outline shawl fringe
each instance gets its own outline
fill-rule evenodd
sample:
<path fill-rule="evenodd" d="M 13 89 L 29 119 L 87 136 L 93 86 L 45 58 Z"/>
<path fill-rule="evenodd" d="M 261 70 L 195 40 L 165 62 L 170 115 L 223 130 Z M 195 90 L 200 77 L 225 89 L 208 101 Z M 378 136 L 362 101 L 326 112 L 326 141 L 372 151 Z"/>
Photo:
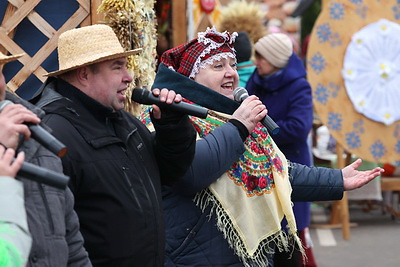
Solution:
<path fill-rule="evenodd" d="M 197 194 L 193 199 L 197 206 L 204 212 L 209 205 L 211 209 L 209 216 L 210 218 L 215 213 L 217 220 L 217 227 L 223 234 L 229 245 L 240 259 L 246 267 L 262 267 L 269 266 L 268 255 L 274 255 L 275 247 L 270 245 L 273 244 L 281 251 L 293 253 L 294 249 L 299 249 L 304 259 L 306 259 L 305 251 L 301 243 L 301 241 L 296 232 L 291 229 L 287 233 L 281 229 L 275 233 L 263 239 L 259 244 L 253 255 L 250 255 L 246 249 L 240 236 L 234 226 L 228 215 L 221 204 L 208 188 L 206 188 Z"/>

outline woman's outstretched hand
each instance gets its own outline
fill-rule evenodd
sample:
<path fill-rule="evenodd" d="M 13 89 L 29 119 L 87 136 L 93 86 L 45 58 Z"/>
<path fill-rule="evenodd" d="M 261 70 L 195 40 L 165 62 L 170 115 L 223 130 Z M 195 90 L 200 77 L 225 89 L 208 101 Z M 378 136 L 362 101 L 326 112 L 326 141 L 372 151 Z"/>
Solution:
<path fill-rule="evenodd" d="M 381 167 L 377 167 L 371 170 L 363 171 L 358 171 L 357 168 L 361 165 L 362 161 L 361 159 L 358 159 L 352 163 L 344 168 L 343 167 L 342 171 L 344 186 L 345 191 L 347 191 L 355 189 L 361 187 L 365 185 L 375 178 L 383 173 L 384 171 Z"/>

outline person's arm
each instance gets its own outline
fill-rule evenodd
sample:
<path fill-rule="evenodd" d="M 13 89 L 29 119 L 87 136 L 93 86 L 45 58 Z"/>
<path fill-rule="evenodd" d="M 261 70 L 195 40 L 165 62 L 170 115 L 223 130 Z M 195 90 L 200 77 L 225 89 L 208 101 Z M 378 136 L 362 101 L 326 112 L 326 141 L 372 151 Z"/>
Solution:
<path fill-rule="evenodd" d="M 239 158 L 243 154 L 245 149 L 243 144 L 250 132 L 252 132 L 259 121 L 264 118 L 267 113 L 265 106 L 254 96 L 250 96 L 242 102 L 238 109 L 233 114 L 229 122 L 217 128 L 213 131 L 203 138 L 197 141 L 196 147 L 195 157 L 189 170 L 181 181 L 174 189 L 183 195 L 191 197 L 201 190 L 207 187 L 217 179 L 233 165 Z"/>
<path fill-rule="evenodd" d="M 30 234 L 28 229 L 26 213 L 24 205 L 24 192 L 22 183 L 10 177 L 0 177 L 0 201 L 1 205 L 0 212 L 0 266 L 25 266 L 30 253 L 30 250 L 32 242 Z"/>
<path fill-rule="evenodd" d="M 172 184 L 181 178 L 187 170 L 192 162 L 195 151 L 196 137 L 196 133 L 193 126 L 190 122 L 187 115 L 176 113 L 178 112 L 167 112 L 163 111 L 163 119 L 159 120 L 152 118 L 152 120 L 155 130 L 155 154 L 160 172 L 160 175 L 162 183 L 167 185 Z"/>
<path fill-rule="evenodd" d="M 196 142 L 196 149 L 194 158 L 191 166 L 180 182 L 174 186 L 174 190 L 178 192 L 182 195 L 193 197 L 198 192 L 207 187 L 222 175 L 236 161 L 244 151 L 243 141 L 236 126 L 231 123 L 227 123 L 219 127 L 209 134 Z"/>
<path fill-rule="evenodd" d="M 156 105 L 152 105 L 152 110 L 150 113 L 151 119 L 155 130 L 154 151 L 159 169 L 162 184 L 167 185 L 173 184 L 180 179 L 187 170 L 191 163 L 195 152 L 196 132 L 189 120 L 188 115 L 165 108 L 162 109 Z M 172 90 L 154 88 L 151 92 L 158 97 L 160 101 L 169 104 L 173 102 L 180 102 L 183 97 Z"/>
<path fill-rule="evenodd" d="M 349 191 L 363 186 L 383 173 L 383 169 L 379 167 L 365 171 L 358 171 L 357 168 L 362 164 L 362 159 L 358 159 L 341 170 L 321 167 L 309 167 L 304 165 L 290 162 L 289 173 L 293 189 L 292 196 L 292 201 L 313 201 L 336 200 L 342 199 L 343 191 Z"/>
<path fill-rule="evenodd" d="M 293 190 L 291 197 L 292 201 L 317 201 L 338 200 L 342 198 L 344 189 L 343 184 L 343 178 L 340 170 L 321 167 L 309 167 L 305 165 L 292 162 L 289 162 L 289 175 Z"/>
<path fill-rule="evenodd" d="M 25 266 L 27 260 L 29 255 L 32 242 L 28 227 L 25 207 L 24 202 L 24 195 L 23 184 L 13 178 L 21 166 L 24 160 L 24 153 L 19 153 L 15 161 L 13 161 L 14 155 L 14 149 L 6 149 L 0 145 L 0 201 L 1 205 L 0 212 L 0 266 Z"/>

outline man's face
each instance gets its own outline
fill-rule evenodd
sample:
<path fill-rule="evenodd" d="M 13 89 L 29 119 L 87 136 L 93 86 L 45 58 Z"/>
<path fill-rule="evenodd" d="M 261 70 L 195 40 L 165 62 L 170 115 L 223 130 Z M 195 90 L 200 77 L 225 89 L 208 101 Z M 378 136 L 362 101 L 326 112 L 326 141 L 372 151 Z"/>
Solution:
<path fill-rule="evenodd" d="M 238 81 L 239 77 L 236 68 L 236 59 L 230 58 L 224 59 L 219 60 L 215 60 L 212 64 L 207 64 L 205 69 L 200 68 L 194 79 L 198 83 L 203 85 L 233 100 L 233 91 L 238 85 Z"/>
<path fill-rule="evenodd" d="M 128 72 L 126 66 L 127 66 L 127 62 L 126 58 L 119 58 L 97 63 L 89 69 L 88 81 L 89 85 L 85 92 L 85 93 L 105 106 L 113 108 L 116 111 L 124 108 L 125 92 L 129 83 L 132 82 L 132 76 Z"/>

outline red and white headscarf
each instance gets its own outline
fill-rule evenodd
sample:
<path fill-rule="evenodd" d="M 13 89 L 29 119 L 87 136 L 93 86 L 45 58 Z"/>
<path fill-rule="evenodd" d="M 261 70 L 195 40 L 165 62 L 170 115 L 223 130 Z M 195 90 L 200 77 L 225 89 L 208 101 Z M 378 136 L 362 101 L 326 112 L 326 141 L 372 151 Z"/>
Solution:
<path fill-rule="evenodd" d="M 219 60 L 230 57 L 236 59 L 236 52 L 234 48 L 234 43 L 237 36 L 236 32 L 231 34 L 226 31 L 221 33 L 221 32 L 216 31 L 215 27 L 212 27 L 203 32 L 198 33 L 198 37 L 192 40 L 187 43 L 171 49 L 163 53 L 161 57 L 161 62 L 170 68 L 192 79 L 193 79 L 198 72 L 200 68 L 205 68 L 207 64 L 212 64 L 215 60 Z"/>

